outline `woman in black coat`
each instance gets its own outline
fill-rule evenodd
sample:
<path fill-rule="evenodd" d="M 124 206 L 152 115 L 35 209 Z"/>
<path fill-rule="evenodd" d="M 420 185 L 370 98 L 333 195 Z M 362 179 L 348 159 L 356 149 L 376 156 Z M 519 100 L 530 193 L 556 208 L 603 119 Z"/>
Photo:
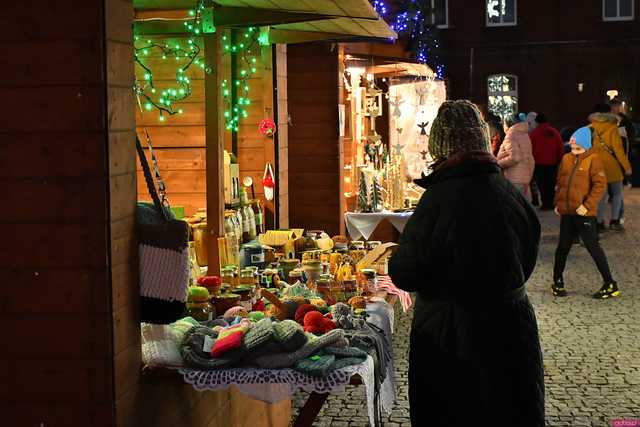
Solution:
<path fill-rule="evenodd" d="M 524 286 L 535 266 L 540 235 L 540 224 L 532 207 L 502 175 L 494 157 L 490 154 L 487 129 L 475 105 L 467 101 L 447 101 L 440 108 L 430 135 L 429 150 L 438 163 L 432 174 L 415 182 L 426 189 L 400 240 L 400 245 L 390 262 L 390 276 L 399 288 L 417 293 L 410 343 L 409 391 L 412 426 L 423 427 L 484 425 L 491 426 L 544 426 L 544 383 L 542 359 L 534 310 L 528 300 Z"/>

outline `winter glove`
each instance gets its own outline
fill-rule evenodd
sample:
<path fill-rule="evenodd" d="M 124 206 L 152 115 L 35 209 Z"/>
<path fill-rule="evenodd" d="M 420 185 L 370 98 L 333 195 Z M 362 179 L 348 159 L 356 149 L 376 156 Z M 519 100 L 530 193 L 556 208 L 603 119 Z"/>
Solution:
<path fill-rule="evenodd" d="M 588 214 L 588 209 L 583 205 L 582 204 L 576 209 L 576 213 L 581 216 L 586 216 L 587 212 Z"/>

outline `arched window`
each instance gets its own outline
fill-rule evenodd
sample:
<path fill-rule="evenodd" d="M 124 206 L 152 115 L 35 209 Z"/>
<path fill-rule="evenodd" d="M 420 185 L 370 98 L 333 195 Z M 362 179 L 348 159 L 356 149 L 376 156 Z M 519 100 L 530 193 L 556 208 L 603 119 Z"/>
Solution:
<path fill-rule="evenodd" d="M 518 81 L 517 76 L 508 74 L 498 74 L 487 77 L 488 93 L 488 110 L 494 114 L 504 119 L 509 116 L 515 114 L 518 110 Z"/>
<path fill-rule="evenodd" d="M 517 0 L 486 0 L 486 26 L 512 26 L 517 25 Z"/>

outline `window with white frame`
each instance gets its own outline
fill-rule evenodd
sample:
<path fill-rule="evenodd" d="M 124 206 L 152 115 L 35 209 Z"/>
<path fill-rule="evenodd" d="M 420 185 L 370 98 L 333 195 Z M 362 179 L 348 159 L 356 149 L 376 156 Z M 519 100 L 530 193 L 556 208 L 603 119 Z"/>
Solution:
<path fill-rule="evenodd" d="M 487 26 L 512 26 L 517 25 L 517 0 L 486 0 L 486 22 Z"/>
<path fill-rule="evenodd" d="M 625 21 L 634 19 L 634 0 L 603 0 L 603 20 L 608 21 Z"/>
<path fill-rule="evenodd" d="M 502 74 L 488 76 L 487 80 L 488 90 L 488 110 L 503 119 L 516 114 L 518 110 L 518 81 L 516 75 Z"/>
<path fill-rule="evenodd" d="M 439 28 L 446 28 L 449 26 L 448 15 L 448 0 L 431 0 L 431 4 L 433 12 L 433 23 Z"/>

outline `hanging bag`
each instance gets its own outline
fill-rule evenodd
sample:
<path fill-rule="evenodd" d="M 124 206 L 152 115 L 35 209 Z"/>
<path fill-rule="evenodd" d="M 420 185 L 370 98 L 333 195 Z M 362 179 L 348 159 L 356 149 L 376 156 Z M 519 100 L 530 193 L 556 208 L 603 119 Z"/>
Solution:
<path fill-rule="evenodd" d="M 158 183 L 159 195 L 140 141 L 136 136 L 136 147 L 152 203 L 140 202 L 137 207 L 136 218 L 136 226 L 139 254 L 139 274 L 141 305 L 141 321 L 150 323 L 167 324 L 176 321 L 185 314 L 189 275 L 188 236 L 188 226 L 186 222 L 175 219 L 165 195 L 165 189 L 150 141 L 147 134 L 147 141 L 154 165 L 156 179 Z"/>

